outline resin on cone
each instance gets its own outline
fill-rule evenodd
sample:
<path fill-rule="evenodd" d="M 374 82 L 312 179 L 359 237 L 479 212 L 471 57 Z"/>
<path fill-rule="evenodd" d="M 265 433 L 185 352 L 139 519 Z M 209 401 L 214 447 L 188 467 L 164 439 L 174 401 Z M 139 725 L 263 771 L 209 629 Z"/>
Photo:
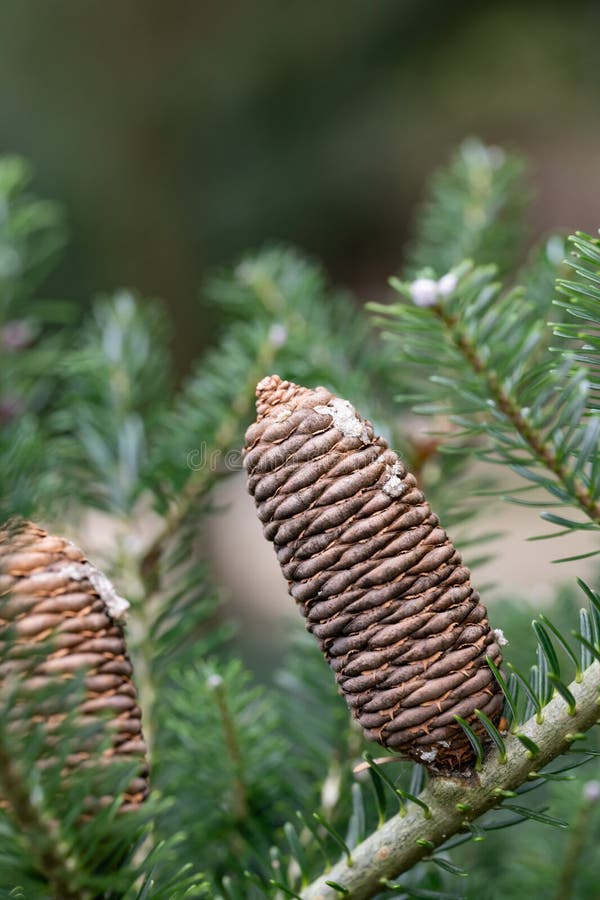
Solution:
<path fill-rule="evenodd" d="M 257 420 L 246 432 L 245 469 L 266 538 L 272 541 L 290 590 L 336 677 L 339 687 L 366 737 L 427 766 L 433 773 L 469 775 L 475 758 L 470 743 L 454 716 L 463 717 L 485 742 L 488 738 L 475 713 L 476 708 L 498 724 L 504 699 L 485 658 L 490 657 L 498 667 L 502 661 L 497 636 L 488 623 L 486 611 L 470 582 L 470 573 L 402 461 L 350 404 L 321 387 L 311 390 L 273 376 L 262 379 L 257 388 Z"/>
<path fill-rule="evenodd" d="M 148 794 L 148 768 L 139 707 L 120 619 L 128 605 L 114 590 L 108 579 L 87 561 L 81 551 L 68 540 L 53 536 L 31 522 L 13 521 L 0 528 L 0 693 L 6 684 L 16 682 L 27 699 L 26 708 L 46 728 L 50 754 L 54 737 L 67 710 L 58 711 L 48 707 L 48 697 L 54 686 L 81 673 L 84 677 L 85 694 L 77 711 L 84 736 L 67 758 L 67 767 L 93 765 L 110 766 L 113 761 L 139 761 L 139 770 L 125 792 L 122 809 L 131 809 L 143 801 Z M 103 724 L 95 744 L 109 732 L 109 746 L 100 754 L 90 742 L 88 726 L 101 718 Z M 19 720 L 17 706 L 15 726 L 26 735 L 30 722 Z M 91 798 L 90 807 L 112 801 L 112 797 Z M 36 710 L 36 694 L 44 699 Z"/>

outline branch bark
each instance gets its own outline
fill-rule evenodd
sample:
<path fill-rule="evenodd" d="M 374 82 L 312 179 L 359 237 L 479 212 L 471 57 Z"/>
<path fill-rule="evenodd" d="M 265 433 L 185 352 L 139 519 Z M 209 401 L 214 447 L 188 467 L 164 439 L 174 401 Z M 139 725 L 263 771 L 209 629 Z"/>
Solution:
<path fill-rule="evenodd" d="M 344 900 L 368 900 L 384 890 L 382 880 L 396 878 L 474 820 L 502 802 L 503 791 L 513 791 L 558 756 L 567 751 L 575 739 L 600 720 L 600 663 L 594 662 L 584 673 L 582 681 L 569 686 L 576 701 L 575 713 L 570 715 L 566 702 L 558 695 L 543 709 L 543 722 L 537 723 L 534 716 L 519 728 L 519 733 L 527 736 L 538 745 L 540 752 L 533 757 L 515 735 L 506 737 L 507 759 L 500 763 L 496 750 L 489 755 L 480 773 L 468 780 L 439 778 L 432 779 L 420 797 L 429 807 L 430 819 L 419 806 L 408 807 L 408 811 L 389 820 L 352 851 L 352 865 L 345 858 L 301 892 L 302 900 L 340 900 L 340 892 L 326 883 L 333 881 L 345 889 Z"/>

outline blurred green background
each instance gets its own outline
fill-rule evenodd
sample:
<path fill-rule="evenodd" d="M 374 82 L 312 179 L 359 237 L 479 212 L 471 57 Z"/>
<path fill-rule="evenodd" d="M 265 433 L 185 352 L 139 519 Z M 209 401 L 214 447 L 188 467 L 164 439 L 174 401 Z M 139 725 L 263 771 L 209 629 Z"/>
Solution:
<path fill-rule="evenodd" d="M 445 2 L 441 0 L 334 0 L 291 4 L 268 0 L 217 2 L 146 0 L 2 0 L 0 7 L 0 151 L 24 154 L 34 166 L 36 193 L 59 201 L 70 217 L 71 240 L 66 257 L 47 288 L 53 294 L 87 301 L 94 293 L 125 285 L 164 299 L 172 313 L 180 372 L 210 339 L 212 316 L 198 304 L 199 286 L 205 271 L 269 240 L 292 241 L 323 260 L 333 279 L 374 300 L 382 294 L 387 276 L 397 268 L 427 174 L 469 133 L 522 151 L 531 160 L 532 236 L 554 228 L 594 230 L 598 224 L 599 53 L 600 5 L 594 2 Z"/>

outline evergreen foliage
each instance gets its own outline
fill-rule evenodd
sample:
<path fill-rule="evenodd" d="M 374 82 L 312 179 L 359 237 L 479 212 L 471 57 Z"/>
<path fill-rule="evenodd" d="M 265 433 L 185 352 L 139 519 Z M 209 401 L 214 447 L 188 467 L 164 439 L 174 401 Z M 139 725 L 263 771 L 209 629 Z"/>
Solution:
<path fill-rule="evenodd" d="M 468 477 L 473 454 L 516 472 L 524 482 L 508 499 L 540 509 L 559 534 L 600 528 L 600 362 L 600 241 L 580 233 L 571 239 L 565 264 L 562 238 L 553 237 L 522 264 L 523 165 L 519 160 L 471 140 L 433 181 L 402 276 L 392 282 L 401 300 L 371 306 L 372 318 L 348 295 L 330 290 L 320 268 L 291 249 L 275 247 L 254 254 L 207 282 L 204 298 L 220 312 L 221 332 L 181 388 L 173 386 L 166 319 L 159 303 L 125 292 L 98 299 L 84 322 L 73 306 L 42 298 L 43 278 L 66 240 L 60 212 L 28 195 L 26 166 L 12 158 L 0 162 L 0 517 L 34 516 L 76 535 L 91 508 L 100 511 L 115 534 L 103 566 L 131 602 L 127 636 L 151 751 L 153 797 L 133 814 L 117 812 L 127 778 L 90 767 L 66 775 L 65 760 L 80 726 L 74 714 L 61 723 L 60 751 L 49 758 L 39 720 L 45 700 L 4 681 L 0 695 L 0 896 L 31 898 L 179 898 L 452 897 L 595 896 L 594 872 L 587 866 L 600 826 L 598 743 L 594 729 L 600 655 L 600 594 L 585 582 L 561 590 L 551 611 L 537 617 L 527 638 L 528 610 L 514 597 L 491 608 L 491 618 L 511 639 L 505 673 L 497 673 L 506 697 L 507 733 L 481 718 L 495 750 L 486 756 L 476 735 L 465 726 L 479 759 L 482 787 L 426 781 L 420 766 L 375 760 L 352 721 L 318 652 L 298 626 L 273 682 L 261 686 L 239 660 L 234 632 L 220 612 L 221 591 L 202 552 L 201 532 L 216 482 L 240 467 L 239 447 L 253 412 L 254 383 L 272 370 L 303 384 L 324 384 L 362 407 L 418 473 L 439 516 L 475 542 L 469 519 L 495 490 Z M 445 425 L 426 446 L 396 423 L 409 402 Z M 31 710 L 32 731 L 27 737 L 10 727 L 15 704 Z M 89 818 L 83 802 L 100 791 L 115 796 L 115 802 Z M 454 277 L 423 307 L 417 280 L 436 286 L 448 272 Z M 368 850 L 388 835 L 390 863 Z M 64 701 L 74 710 L 77 681 L 66 683 Z"/>
<path fill-rule="evenodd" d="M 479 264 L 494 264 L 503 272 L 513 270 L 520 251 L 523 232 L 523 215 L 526 198 L 523 175 L 524 167 L 522 160 L 515 155 L 508 155 L 499 147 L 486 146 L 476 139 L 465 141 L 447 167 L 432 176 L 429 195 L 424 203 L 416 223 L 414 238 L 407 251 L 406 272 L 413 277 L 427 268 L 441 276 L 462 260 L 469 259 Z"/>

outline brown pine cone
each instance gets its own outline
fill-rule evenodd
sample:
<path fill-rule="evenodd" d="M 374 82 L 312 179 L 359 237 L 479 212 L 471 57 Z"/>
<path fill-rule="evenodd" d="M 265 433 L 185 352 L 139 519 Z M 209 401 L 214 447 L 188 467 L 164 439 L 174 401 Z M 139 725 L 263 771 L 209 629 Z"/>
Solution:
<path fill-rule="evenodd" d="M 26 737 L 32 719 L 44 725 L 48 752 L 51 759 L 53 738 L 69 710 L 55 710 L 49 697 L 52 686 L 83 672 L 86 695 L 77 712 L 84 736 L 67 759 L 67 768 L 90 765 L 110 766 L 113 760 L 139 761 L 139 770 L 126 790 L 122 806 L 123 811 L 137 807 L 148 794 L 147 750 L 141 727 L 141 715 L 122 629 L 118 622 L 128 605 L 114 590 L 108 579 L 88 563 L 81 551 L 68 540 L 53 536 L 31 522 L 13 521 L 0 528 L 0 691 L 16 683 L 23 702 L 12 709 L 13 727 Z M 101 716 L 107 717 L 98 735 L 90 740 L 88 727 Z M 110 745 L 99 758 L 98 744 L 108 731 L 111 736 Z M 111 801 L 112 796 L 91 799 L 91 807 Z M 29 720 L 21 720 L 19 712 L 28 709 Z M 44 698 L 37 703 L 36 694 Z"/>
<path fill-rule="evenodd" d="M 366 736 L 428 767 L 434 774 L 469 773 L 475 756 L 454 715 L 465 718 L 485 742 L 487 737 L 473 710 L 478 709 L 498 723 L 504 698 L 485 660 L 488 655 L 500 666 L 501 658 L 497 636 L 490 628 L 484 607 L 470 583 L 470 573 L 403 463 L 350 404 L 321 387 L 311 390 L 273 376 L 263 379 L 257 387 L 257 420 L 246 432 L 245 463 L 249 484 L 266 537 L 273 542 L 290 591 L 305 617 L 308 630 L 315 635 L 354 716 L 358 719 Z"/>

